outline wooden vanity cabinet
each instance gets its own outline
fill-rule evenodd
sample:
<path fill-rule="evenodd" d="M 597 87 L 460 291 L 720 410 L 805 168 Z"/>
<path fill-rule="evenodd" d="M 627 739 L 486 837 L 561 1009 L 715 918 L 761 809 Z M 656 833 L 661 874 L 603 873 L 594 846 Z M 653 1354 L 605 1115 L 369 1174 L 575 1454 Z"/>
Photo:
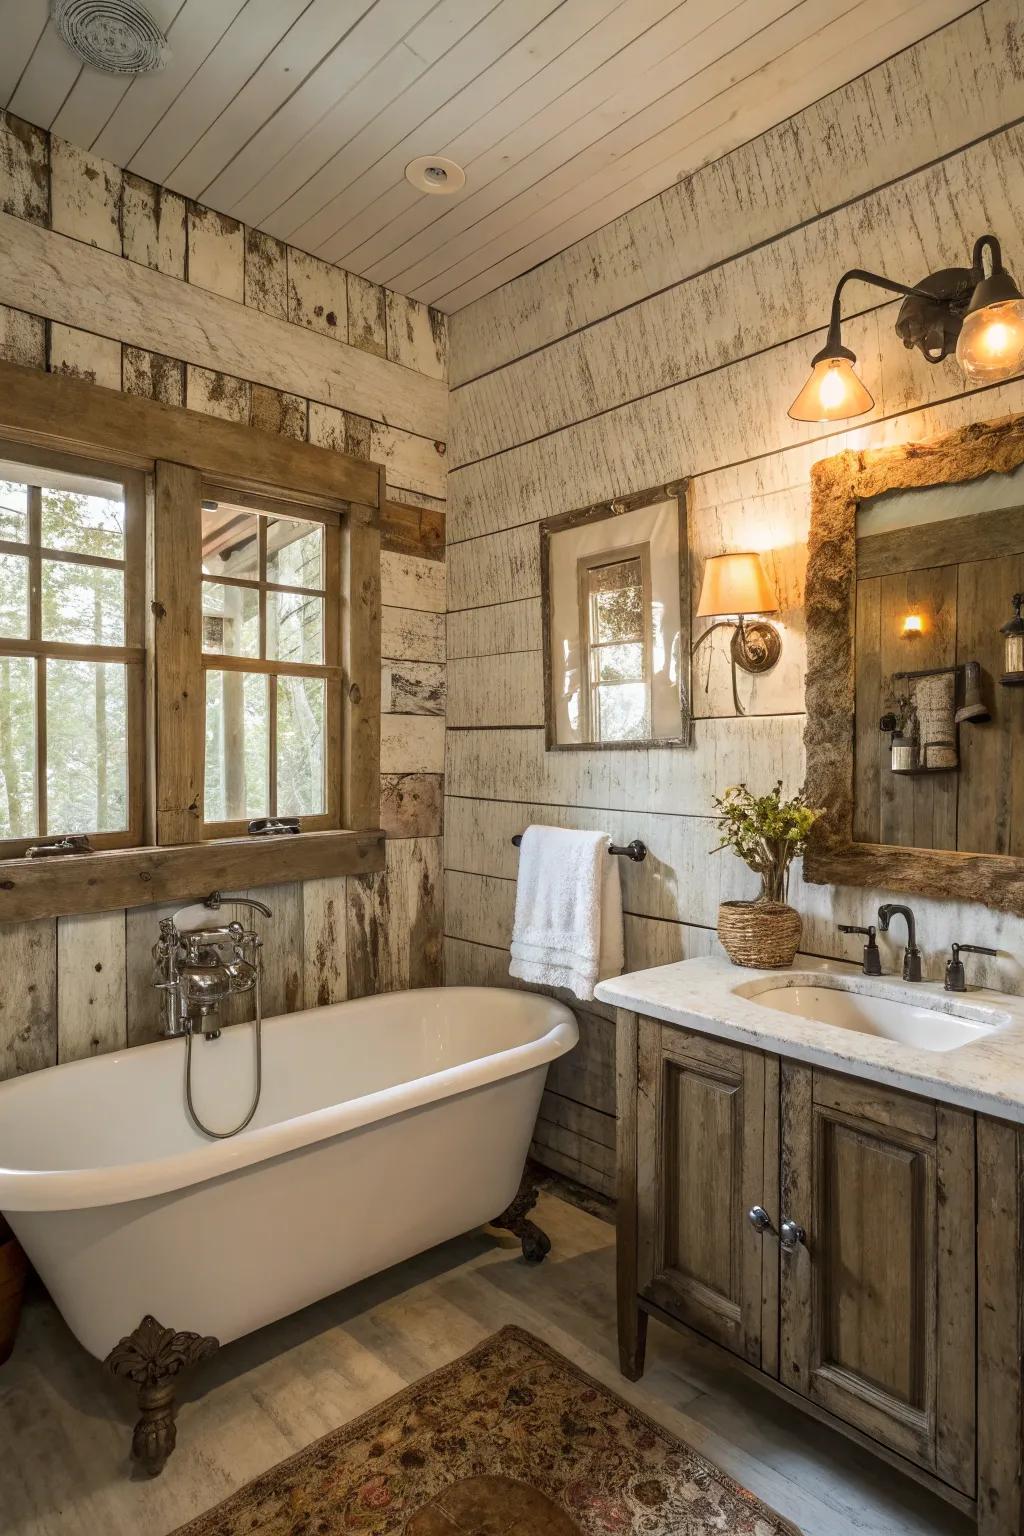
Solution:
<path fill-rule="evenodd" d="M 621 1011 L 618 1029 L 619 1191 L 618 1289 L 621 1366 L 632 1380 L 642 1373 L 648 1316 L 694 1332 L 781 1393 L 977 1516 L 985 1536 L 1024 1536 L 1021 1361 L 1024 1356 L 1021 1304 L 1024 1132 L 973 1113 Z"/>

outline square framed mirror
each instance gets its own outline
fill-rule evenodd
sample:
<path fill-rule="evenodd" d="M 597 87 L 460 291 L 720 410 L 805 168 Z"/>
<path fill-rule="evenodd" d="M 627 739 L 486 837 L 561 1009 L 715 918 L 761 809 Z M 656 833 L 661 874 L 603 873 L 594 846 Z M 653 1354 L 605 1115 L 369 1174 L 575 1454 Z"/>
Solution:
<path fill-rule="evenodd" d="M 548 750 L 601 749 L 690 743 L 692 729 L 690 691 L 690 600 L 688 546 L 689 481 L 664 485 L 548 519 L 540 525 L 546 740 Z"/>

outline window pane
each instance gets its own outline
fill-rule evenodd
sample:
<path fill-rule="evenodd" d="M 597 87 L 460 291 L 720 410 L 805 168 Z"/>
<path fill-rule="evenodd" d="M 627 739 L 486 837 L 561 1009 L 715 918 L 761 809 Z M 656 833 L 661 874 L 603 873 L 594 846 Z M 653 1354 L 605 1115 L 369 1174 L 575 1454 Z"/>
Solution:
<path fill-rule="evenodd" d="M 643 599 L 642 588 L 638 585 L 623 587 L 617 590 L 604 590 L 594 593 L 594 640 L 601 642 L 612 642 L 641 638 L 643 625 Z"/>
<path fill-rule="evenodd" d="M 598 687 L 599 737 L 601 741 L 644 740 L 650 735 L 647 718 L 647 686 L 641 682 L 602 686 Z"/>
<path fill-rule="evenodd" d="M 269 814 L 269 721 L 267 676 L 257 674 L 208 670 L 206 674 L 206 748 L 204 814 L 206 821 L 247 820 Z"/>
<path fill-rule="evenodd" d="M 35 768 L 35 660 L 27 657 L 0 657 L 0 839 L 22 838 L 37 835 Z"/>
<path fill-rule="evenodd" d="M 202 544 L 204 572 L 214 576 L 231 576 L 255 581 L 259 576 L 258 541 L 258 520 L 256 515 L 225 503 L 202 509 Z"/>
<path fill-rule="evenodd" d="M 127 787 L 127 668 L 122 664 L 52 659 L 46 660 L 47 780 L 47 834 L 125 830 L 128 824 Z"/>
<path fill-rule="evenodd" d="M 318 665 L 323 663 L 323 599 L 295 593 L 267 591 L 267 655 L 269 659 L 307 663 Z"/>
<path fill-rule="evenodd" d="M 110 498 L 75 491 L 43 487 L 42 493 L 42 542 L 44 547 L 120 559 L 124 558 L 124 503 L 122 498 Z"/>
<path fill-rule="evenodd" d="M 272 582 L 307 588 L 323 588 L 323 530 L 321 525 L 269 517 L 267 529 L 267 579 Z"/>
<path fill-rule="evenodd" d="M 255 590 L 205 581 L 203 585 L 203 649 L 206 653 L 252 656 L 259 656 L 259 595 Z"/>
<path fill-rule="evenodd" d="M 277 813 L 283 816 L 305 816 L 322 814 L 325 810 L 324 769 L 325 684 L 322 678 L 278 677 L 277 748 Z"/>
<path fill-rule="evenodd" d="M 0 540 L 19 542 L 27 542 L 28 534 L 27 501 L 27 487 L 23 484 L 0 479 Z"/>
<path fill-rule="evenodd" d="M 594 653 L 598 679 L 601 683 L 638 682 L 643 680 L 643 647 L 642 643 L 608 645 L 598 648 Z"/>
<path fill-rule="evenodd" d="M 42 560 L 42 633 L 44 640 L 83 644 L 124 645 L 124 571 L 104 567 L 66 564 Z"/>
<path fill-rule="evenodd" d="M 0 635 L 17 638 L 27 638 L 29 634 L 29 563 L 28 558 L 6 553 L 0 553 Z"/>

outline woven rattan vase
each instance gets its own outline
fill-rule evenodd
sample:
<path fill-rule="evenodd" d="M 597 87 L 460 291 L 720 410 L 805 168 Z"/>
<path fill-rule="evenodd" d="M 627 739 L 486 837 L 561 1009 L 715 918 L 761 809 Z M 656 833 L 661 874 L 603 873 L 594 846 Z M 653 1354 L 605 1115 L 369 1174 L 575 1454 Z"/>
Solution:
<path fill-rule="evenodd" d="M 801 940 L 802 922 L 799 912 L 787 904 L 766 901 L 752 902 L 731 901 L 720 904 L 718 916 L 718 936 L 730 960 L 736 965 L 753 968 L 780 969 L 792 965 Z"/>

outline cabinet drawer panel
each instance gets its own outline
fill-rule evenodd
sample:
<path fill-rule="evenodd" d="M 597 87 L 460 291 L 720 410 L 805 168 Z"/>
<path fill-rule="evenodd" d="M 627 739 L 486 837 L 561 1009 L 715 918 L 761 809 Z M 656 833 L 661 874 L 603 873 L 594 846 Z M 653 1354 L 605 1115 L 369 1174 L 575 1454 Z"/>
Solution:
<path fill-rule="evenodd" d="M 936 1134 L 936 1106 L 933 1102 L 897 1091 L 888 1089 L 867 1081 L 815 1070 L 813 1074 L 813 1101 L 815 1105 L 835 1110 L 857 1120 L 862 1120 L 897 1129 L 933 1141 Z"/>

